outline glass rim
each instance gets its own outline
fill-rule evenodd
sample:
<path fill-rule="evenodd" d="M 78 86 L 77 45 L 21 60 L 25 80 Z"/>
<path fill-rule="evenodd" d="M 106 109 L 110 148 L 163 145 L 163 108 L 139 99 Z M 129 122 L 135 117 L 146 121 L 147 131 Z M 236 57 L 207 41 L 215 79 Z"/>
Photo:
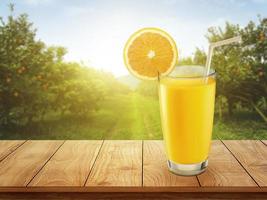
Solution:
<path fill-rule="evenodd" d="M 160 79 L 163 78 L 181 79 L 195 79 L 208 78 L 212 76 L 215 76 L 216 74 L 216 70 L 212 68 L 211 68 L 213 71 L 210 70 L 209 74 L 204 76 L 201 75 L 197 76 L 192 76 L 182 77 L 171 75 L 172 72 L 171 72 L 168 74 L 163 76 L 159 76 Z M 175 66 L 174 69 L 180 67 L 201 67 L 205 68 L 205 66 L 197 65 L 184 65 L 180 66 Z"/>

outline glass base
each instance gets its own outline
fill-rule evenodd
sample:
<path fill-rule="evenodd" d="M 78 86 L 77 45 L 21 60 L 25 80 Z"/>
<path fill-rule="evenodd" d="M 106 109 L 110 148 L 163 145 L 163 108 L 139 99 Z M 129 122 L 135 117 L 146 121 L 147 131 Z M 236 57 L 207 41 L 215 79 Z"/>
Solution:
<path fill-rule="evenodd" d="M 205 170 L 208 165 L 208 160 L 206 160 L 200 163 L 190 164 L 181 164 L 175 163 L 169 160 L 167 162 L 169 170 L 175 174 L 185 176 L 190 176 L 199 174 L 205 171 Z"/>

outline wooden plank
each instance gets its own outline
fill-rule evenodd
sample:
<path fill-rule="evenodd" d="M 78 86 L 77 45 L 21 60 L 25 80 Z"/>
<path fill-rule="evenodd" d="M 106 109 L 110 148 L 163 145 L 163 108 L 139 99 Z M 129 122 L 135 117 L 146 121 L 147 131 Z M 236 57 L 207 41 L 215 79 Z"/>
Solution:
<path fill-rule="evenodd" d="M 195 187 L 199 187 L 199 184 L 197 179 L 196 176 L 186 177 L 182 176 L 178 176 L 172 173 L 168 170 L 167 163 L 167 159 L 165 153 L 164 145 L 162 141 L 156 140 L 152 141 L 144 141 L 143 154 L 143 186 L 146 187 L 155 187 L 155 191 L 159 187 L 174 186 L 181 187 L 179 186 Z"/>
<path fill-rule="evenodd" d="M 267 185 L 267 146 L 262 143 L 261 141 L 255 140 L 224 140 L 223 142 L 239 161 L 242 165 L 253 178 L 257 183 L 258 185 L 262 187 L 266 187 Z"/>
<path fill-rule="evenodd" d="M 1 161 L 11 153 L 17 149 L 19 147 L 26 141 L 24 140 L 3 140 L 5 141 L 0 141 L 0 161 Z"/>
<path fill-rule="evenodd" d="M 197 176 L 202 187 L 226 186 L 237 187 L 257 187 L 257 185 L 254 181 L 246 172 L 243 168 L 229 151 L 224 145 L 221 141 L 212 141 L 211 151 L 209 157 L 209 164 L 207 170 L 203 173 Z"/>
<path fill-rule="evenodd" d="M 31 182 L 29 185 L 30 187 L 37 186 L 39 187 L 44 186 L 83 186 L 87 178 L 102 144 L 102 141 L 98 140 L 99 141 L 89 141 L 83 140 L 85 141 L 68 141 L 64 143 L 64 144 L 51 159 L 46 165 L 37 175 Z"/>
<path fill-rule="evenodd" d="M 123 187 L 136 186 L 142 186 L 142 141 L 127 140 L 123 141 L 113 141 L 109 140 L 104 142 L 94 166 L 87 182 L 85 186 L 119 186 Z"/>
<path fill-rule="evenodd" d="M 11 186 L 13 187 L 26 186 L 29 182 L 43 166 L 64 141 L 28 141 L 28 142 L 0 163 L 0 186 Z"/>
<path fill-rule="evenodd" d="M 191 179 L 196 180 L 196 177 L 183 177 L 174 175 L 167 171 L 166 159 L 164 155 L 164 149 L 161 141 L 143 141 L 143 157 L 142 154 L 142 141 L 105 141 L 101 149 L 97 143 L 95 152 L 88 150 L 91 142 L 100 142 L 101 147 L 101 141 L 68 141 L 61 146 L 62 141 L 28 141 L 0 162 L 0 198 L 3 192 L 13 192 L 38 193 L 42 196 L 34 196 L 39 199 L 44 197 L 42 192 L 61 193 L 66 193 L 65 197 L 70 198 L 69 194 L 77 192 L 77 198 L 79 198 L 81 193 L 102 193 L 115 192 L 123 197 L 128 196 L 125 192 L 141 192 L 142 197 L 147 192 L 151 194 L 156 191 L 155 197 L 159 197 L 164 193 L 175 194 L 181 198 L 184 193 L 195 194 L 200 193 L 209 195 L 214 192 L 229 193 L 229 197 L 233 193 L 241 192 L 242 194 L 252 192 L 267 193 L 267 187 L 258 187 L 246 171 L 239 163 L 243 163 L 238 158 L 234 152 L 231 153 L 224 144 L 219 141 L 213 142 L 209 160 L 210 162 L 206 172 L 198 176 L 200 182 L 202 187 L 195 186 L 195 180 L 192 185 Z M 243 152 L 242 147 L 244 146 L 246 152 L 240 154 L 248 154 L 247 151 L 251 151 L 251 155 L 244 158 L 250 161 L 252 156 L 260 157 L 261 163 L 258 162 L 258 158 L 250 164 L 248 162 L 249 167 L 260 167 L 260 177 L 266 174 L 266 155 L 265 151 L 267 147 L 260 141 L 245 141 L 253 144 L 253 149 L 247 144 L 240 141 L 242 148 L 236 144 L 231 144 L 239 151 Z M 81 187 L 88 176 L 89 177 L 85 187 Z M 91 159 L 91 155 L 95 158 L 95 162 Z M 30 182 L 30 187 L 24 187 Z M 143 187 L 142 186 L 142 172 L 143 174 Z M 143 171 L 142 168 L 142 156 L 143 158 Z M 239 184 L 235 184 L 238 179 Z M 124 192 L 127 196 L 123 196 Z M 255 177 L 250 173 L 253 178 Z"/>

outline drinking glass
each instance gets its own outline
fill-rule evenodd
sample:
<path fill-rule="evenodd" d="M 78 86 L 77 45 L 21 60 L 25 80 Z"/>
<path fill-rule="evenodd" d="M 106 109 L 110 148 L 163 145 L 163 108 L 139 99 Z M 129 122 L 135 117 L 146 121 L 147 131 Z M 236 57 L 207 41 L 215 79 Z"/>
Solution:
<path fill-rule="evenodd" d="M 215 87 L 216 83 L 215 78 L 215 71 L 211 69 L 209 74 L 205 76 L 205 68 L 202 66 L 178 66 L 168 75 L 163 77 L 159 77 L 159 93 L 160 107 L 161 121 L 168 165 L 170 171 L 179 175 L 194 175 L 202 173 L 206 168 L 208 164 L 208 155 L 211 143 L 213 122 L 215 95 Z"/>

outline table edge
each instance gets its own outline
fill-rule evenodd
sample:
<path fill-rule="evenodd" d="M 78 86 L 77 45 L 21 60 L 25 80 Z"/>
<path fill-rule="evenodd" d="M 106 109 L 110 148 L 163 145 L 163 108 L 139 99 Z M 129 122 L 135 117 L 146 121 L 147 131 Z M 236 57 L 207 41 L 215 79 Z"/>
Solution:
<path fill-rule="evenodd" d="M 216 187 L 176 187 L 178 186 L 170 187 L 160 187 L 162 186 L 154 187 L 146 187 L 134 186 L 136 187 L 131 186 L 127 187 L 127 186 L 120 187 L 114 186 L 96 187 L 92 186 L 81 187 L 77 186 L 71 186 L 55 187 L 51 186 L 49 187 L 0 187 L 0 193 L 11 192 L 11 193 L 16 192 L 20 192 L 24 193 L 30 192 L 34 192 L 38 193 L 43 192 L 60 192 L 65 193 L 74 192 L 83 193 L 112 192 L 138 192 L 142 193 L 161 192 L 172 192 L 176 193 L 185 192 L 226 192 L 238 192 L 242 193 L 255 192 L 263 192 L 267 193 L 267 187 L 236 187 L 230 186 L 224 187 L 220 186 Z"/>

